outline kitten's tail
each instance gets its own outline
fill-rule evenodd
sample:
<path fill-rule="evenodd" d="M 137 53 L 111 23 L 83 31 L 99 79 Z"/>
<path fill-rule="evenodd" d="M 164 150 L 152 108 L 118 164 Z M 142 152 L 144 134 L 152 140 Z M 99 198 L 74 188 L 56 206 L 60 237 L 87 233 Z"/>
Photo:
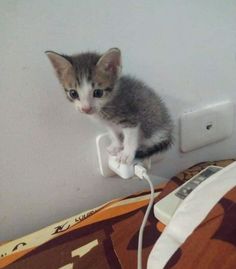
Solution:
<path fill-rule="evenodd" d="M 161 153 L 168 150 L 173 144 L 173 138 L 171 135 L 170 137 L 164 140 L 157 144 L 152 145 L 154 146 L 148 147 L 142 147 L 136 151 L 135 158 L 138 159 L 143 159 L 151 156 L 158 153 Z"/>

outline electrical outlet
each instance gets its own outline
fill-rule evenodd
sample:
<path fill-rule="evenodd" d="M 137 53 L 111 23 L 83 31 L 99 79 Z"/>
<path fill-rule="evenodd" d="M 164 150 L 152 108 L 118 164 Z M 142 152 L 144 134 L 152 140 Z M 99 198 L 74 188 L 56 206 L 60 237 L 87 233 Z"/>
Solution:
<path fill-rule="evenodd" d="M 103 175 L 101 176 L 107 177 L 114 176 L 115 174 L 109 167 L 108 163 L 109 157 L 108 153 L 106 149 L 109 145 L 111 143 L 108 132 L 103 134 L 99 135 L 98 135 L 96 139 L 96 143 L 98 160 L 100 172 Z"/>
<path fill-rule="evenodd" d="M 106 149 L 109 145 L 111 143 L 110 138 L 108 133 L 104 133 L 102 134 L 97 136 L 96 141 L 97 153 L 99 168 L 101 174 L 105 177 L 110 177 L 115 175 L 114 171 L 110 169 L 109 164 L 109 155 Z M 152 159 L 148 158 L 142 161 L 142 162 L 144 166 L 147 170 L 150 170 L 153 158 L 155 158 L 154 161 L 157 162 L 161 161 L 163 159 L 163 155 L 161 154 L 159 155 L 153 156 Z M 125 164 L 121 164 L 122 171 L 123 170 L 129 171 L 128 173 L 127 171 L 127 178 L 130 178 L 130 168 L 126 165 Z M 110 158 L 110 164 L 112 159 L 113 158 Z M 137 162 L 140 163 L 139 159 Z"/>
<path fill-rule="evenodd" d="M 226 101 L 216 104 L 212 104 L 208 106 L 198 110 L 184 113 L 180 119 L 180 147 L 183 152 L 187 152 L 227 138 L 230 137 L 233 131 L 234 113 L 234 104 L 230 101 Z"/>

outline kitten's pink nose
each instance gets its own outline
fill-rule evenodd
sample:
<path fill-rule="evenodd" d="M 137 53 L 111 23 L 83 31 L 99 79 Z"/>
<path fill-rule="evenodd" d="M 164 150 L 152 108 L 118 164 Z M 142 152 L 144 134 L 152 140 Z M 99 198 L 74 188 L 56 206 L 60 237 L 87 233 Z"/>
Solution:
<path fill-rule="evenodd" d="M 87 114 L 91 114 L 92 112 L 92 108 L 90 106 L 86 106 L 81 108 L 82 112 L 83 112 Z"/>

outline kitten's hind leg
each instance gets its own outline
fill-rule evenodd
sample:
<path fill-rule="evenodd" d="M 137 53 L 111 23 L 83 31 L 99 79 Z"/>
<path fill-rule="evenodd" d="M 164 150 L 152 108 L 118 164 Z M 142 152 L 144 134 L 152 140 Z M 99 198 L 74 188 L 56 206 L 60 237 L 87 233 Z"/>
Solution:
<path fill-rule="evenodd" d="M 108 153 L 113 156 L 116 156 L 123 148 L 123 137 L 121 131 L 122 130 L 118 128 L 113 126 L 114 127 L 109 127 L 109 135 L 111 139 L 111 143 L 107 148 Z"/>
<path fill-rule="evenodd" d="M 121 163 L 130 164 L 133 162 L 137 148 L 138 148 L 139 134 L 139 126 L 132 128 L 124 128 L 123 131 L 124 137 L 124 141 L 123 143 L 124 149 L 117 154 L 117 161 Z"/>

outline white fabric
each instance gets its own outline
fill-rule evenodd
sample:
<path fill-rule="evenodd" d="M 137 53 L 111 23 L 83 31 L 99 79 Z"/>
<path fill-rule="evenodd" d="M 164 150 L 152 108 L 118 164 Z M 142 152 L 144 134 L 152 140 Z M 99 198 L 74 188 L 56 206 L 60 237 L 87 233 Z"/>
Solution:
<path fill-rule="evenodd" d="M 203 182 L 194 190 L 188 195 L 179 207 L 171 220 L 155 244 L 149 256 L 147 268 L 150 269 L 162 269 L 175 252 L 195 229 L 204 219 L 217 202 L 231 189 L 236 185 L 236 161 L 225 168 L 213 175 Z"/>

